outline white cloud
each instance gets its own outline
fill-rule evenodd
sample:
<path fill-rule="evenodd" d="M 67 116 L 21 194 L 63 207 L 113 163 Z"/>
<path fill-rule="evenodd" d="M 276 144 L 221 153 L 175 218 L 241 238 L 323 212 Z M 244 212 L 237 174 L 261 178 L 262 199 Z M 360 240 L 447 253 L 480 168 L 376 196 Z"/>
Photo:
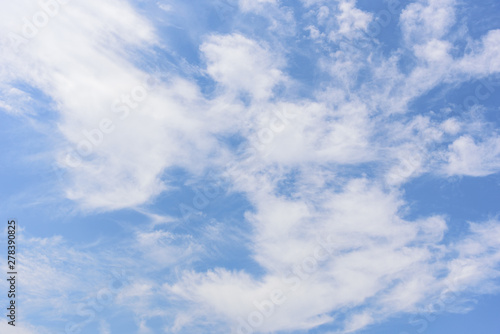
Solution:
<path fill-rule="evenodd" d="M 239 2 L 239 6 L 242 12 L 258 12 L 262 11 L 265 7 L 266 4 L 270 4 L 273 5 L 277 4 L 277 0 L 238 0 Z"/>
<path fill-rule="evenodd" d="M 433 39 L 440 39 L 444 37 L 455 23 L 455 10 L 456 0 L 420 0 L 410 4 L 402 11 L 400 19 L 401 25 L 405 40 L 409 43 L 421 43 Z"/>
<path fill-rule="evenodd" d="M 358 103 L 346 103 L 338 107 L 334 107 L 308 101 L 294 103 L 280 103 L 266 104 L 263 109 L 260 105 L 255 112 L 255 116 L 249 137 L 250 145 L 258 149 L 258 159 L 254 162 L 270 164 L 275 163 L 292 165 L 316 162 L 356 163 L 375 159 L 374 151 L 369 147 L 371 127 L 367 110 L 365 105 Z"/>
<path fill-rule="evenodd" d="M 318 28 L 325 31 L 320 37 L 327 36 L 330 42 L 338 42 L 342 40 L 350 40 L 364 37 L 364 32 L 366 32 L 369 24 L 373 18 L 373 14 L 362 10 L 356 7 L 356 0 L 323 1 L 307 0 L 309 1 L 303 1 L 305 6 L 312 7 L 308 15 L 314 14 L 317 21 Z M 311 35 L 313 35 L 313 31 L 311 28 Z"/>
<path fill-rule="evenodd" d="M 500 290 L 495 281 L 500 277 L 500 272 L 497 267 L 500 261 L 500 245 L 498 237 L 500 236 L 500 225 L 498 220 L 492 220 L 482 223 L 470 223 L 470 229 L 471 233 L 466 237 L 455 245 L 455 250 L 460 256 L 448 264 L 449 273 L 447 279 L 449 289 L 457 294 L 460 292 L 473 291 L 477 293 L 498 293 Z"/>
<path fill-rule="evenodd" d="M 321 6 L 318 11 L 317 18 L 319 23 L 321 24 L 329 17 L 330 13 L 330 11 L 328 7 L 326 6 Z"/>
<path fill-rule="evenodd" d="M 453 135 L 457 134 L 460 130 L 461 129 L 461 125 L 459 121 L 458 122 L 455 118 L 451 118 L 442 123 L 441 127 L 445 132 Z"/>
<path fill-rule="evenodd" d="M 356 331 L 365 327 L 370 324 L 374 322 L 373 318 L 369 313 L 365 312 L 365 313 L 356 314 L 354 315 L 349 319 L 345 329 L 345 333 L 355 332 Z"/>
<path fill-rule="evenodd" d="M 296 115 L 262 147 L 262 153 L 256 161 L 239 166 L 241 179 L 234 179 L 235 188 L 244 192 L 251 201 L 255 210 L 245 216 L 252 227 L 252 258 L 266 270 L 264 277 L 254 278 L 243 272 L 235 272 L 220 268 L 205 273 L 187 272 L 177 283 L 165 284 L 166 292 L 187 302 L 186 310 L 180 312 L 177 330 L 190 330 L 184 316 L 196 307 L 199 318 L 221 317 L 232 323 L 235 329 L 242 325 L 241 319 L 256 331 L 306 330 L 325 323 L 332 323 L 336 315 L 345 315 L 347 320 L 339 325 L 341 332 L 355 331 L 402 312 L 419 312 L 449 289 L 455 278 L 477 269 L 480 274 L 473 280 L 463 280 L 462 292 L 474 290 L 477 285 L 494 277 L 490 269 L 481 267 L 482 263 L 456 254 L 457 245 L 443 243 L 447 228 L 446 217 L 431 216 L 412 221 L 402 219 L 405 205 L 398 191 L 387 192 L 380 183 L 339 177 L 324 166 L 330 163 L 341 165 L 371 162 L 396 158 L 397 163 L 389 165 L 396 168 L 412 156 L 417 158 L 399 181 L 390 184 L 397 186 L 427 171 L 433 171 L 443 152 L 431 152 L 430 147 L 453 139 L 468 128 L 452 117 L 439 123 L 426 116 L 404 117 L 402 122 L 379 119 L 374 111 L 386 103 L 389 107 L 381 113 L 388 116 L 395 110 L 406 112 L 408 102 L 449 79 L 448 72 L 458 62 L 450 55 L 453 45 L 445 37 L 455 22 L 454 1 L 440 2 L 431 1 L 410 5 L 403 13 L 402 29 L 418 60 L 418 64 L 407 74 L 400 71 L 395 64 L 399 61 L 397 53 L 389 59 L 365 58 L 369 54 L 355 48 L 341 47 L 323 60 L 323 67 L 329 69 L 334 80 L 341 77 L 339 86 L 315 95 L 320 102 L 272 103 L 257 114 L 252 104 L 247 110 L 255 116 L 249 143 L 259 147 L 258 130 L 266 127 L 272 120 L 274 110 L 290 110 Z M 317 268 L 310 273 L 290 274 L 295 268 L 309 264 L 319 245 L 318 236 L 328 237 L 334 255 L 317 263 Z M 251 315 L 267 302 L 275 288 L 285 292 L 286 302 L 273 306 L 272 316 L 267 317 L 262 310 L 262 322 Z M 380 87 L 371 82 L 365 91 L 355 90 L 356 74 L 362 69 L 368 69 L 381 76 Z M 352 21 L 347 13 L 352 6 L 344 5 L 344 23 L 339 29 L 347 36 L 352 32 L 363 28 L 368 20 Z M 279 183 L 293 167 L 295 174 L 295 188 L 280 196 Z M 498 260 L 482 248 L 477 253 L 493 261 L 492 267 L 498 266 Z M 294 291 L 293 277 L 297 278 L 299 287 Z M 385 89 L 391 97 L 377 95 Z M 448 270 L 449 275 L 443 278 L 442 274 Z M 488 227 L 495 230 L 496 223 Z"/>
<path fill-rule="evenodd" d="M 348 101 L 342 96 L 334 106 L 306 102 L 251 105 L 246 111 L 235 101 L 239 94 L 248 94 L 256 101 L 262 102 L 274 96 L 273 90 L 277 85 L 290 83 L 283 71 L 285 64 L 282 56 L 264 43 L 255 41 L 239 34 L 209 36 L 200 47 L 207 62 L 207 72 L 219 83 L 220 95 L 212 101 L 205 101 L 196 85 L 184 79 L 157 80 L 156 88 L 147 92 L 147 98 L 139 102 L 127 101 L 136 108 L 126 106 L 126 95 L 146 86 L 147 74 L 131 65 L 131 56 L 123 52 L 129 47 L 154 45 L 158 39 L 149 23 L 135 13 L 130 6 L 114 0 L 99 11 L 91 5 L 71 4 L 52 19 L 44 29 L 26 45 L 26 50 L 19 59 L 7 55 L 6 60 L 12 68 L 4 78 L 6 83 L 17 77 L 25 78 L 52 98 L 61 117 L 58 129 L 67 140 L 64 150 L 58 148 L 59 162 L 67 171 L 69 182 L 64 188 L 67 197 L 80 203 L 83 208 L 111 210 L 144 204 L 168 188 L 168 181 L 162 180 L 164 169 L 174 165 L 200 170 L 204 167 L 193 162 L 213 153 L 217 146 L 212 133 L 244 131 L 252 143 L 260 145 L 259 133 L 266 130 L 272 110 L 284 107 L 301 111 L 296 121 L 279 133 L 263 152 L 268 162 L 324 161 L 351 163 L 373 160 L 376 152 L 369 147 L 372 124 L 370 109 L 386 106 L 372 104 L 386 103 L 392 108 L 401 109 L 410 100 L 443 80 L 451 63 L 448 42 L 432 39 L 416 48 L 416 54 L 429 63 L 415 69 L 408 78 L 388 70 L 383 75 L 391 74 L 393 79 L 384 83 L 385 91 L 400 90 L 398 99 L 374 93 L 369 95 L 372 100 L 367 105 L 362 101 Z M 343 85 L 354 86 L 359 72 L 363 67 L 364 53 L 347 48 L 334 53 L 332 59 L 323 61 L 323 66 Z M 355 8 L 354 2 L 339 2 L 339 34 L 349 34 L 355 30 L 363 29 L 369 20 L 369 15 Z M 496 36 L 492 33 L 485 37 L 485 49 L 474 57 L 491 57 Z M 413 20 L 420 19 L 432 11 L 421 5 L 406 9 Z M 101 137 L 98 133 L 101 122 L 109 118 L 113 123 L 106 123 L 113 130 Z M 14 30 L 18 21 L 10 19 L 4 23 Z M 54 48 L 61 51 L 48 57 L 44 50 Z M 121 18 L 113 14 L 113 6 L 120 6 Z M 317 14 L 326 19 L 326 11 L 322 6 Z M 78 151 L 91 151 L 88 156 L 82 158 Z M 13 4 L 8 9 L 14 12 L 22 10 Z M 93 145 L 89 139 L 89 134 L 99 144 Z M 10 108 L 12 102 L 4 101 L 5 108 Z M 67 169 L 68 162 L 79 166 Z M 123 40 L 116 40 L 117 35 L 127 37 Z M 209 108 L 210 113 L 197 112 Z M 431 37 L 442 37 L 441 32 Z"/>
<path fill-rule="evenodd" d="M 111 210 L 143 204 L 167 188 L 161 178 L 163 171 L 174 163 L 187 166 L 196 166 L 189 161 L 193 156 L 186 154 L 186 148 L 200 149 L 208 153 L 213 139 L 206 138 L 204 133 L 221 127 L 224 122 L 201 120 L 199 110 L 206 109 L 197 86 L 184 79 L 170 77 L 167 82 L 151 77 L 132 63 L 140 60 L 128 51 L 132 48 L 144 48 L 145 52 L 156 43 L 155 29 L 126 2 L 115 0 L 104 4 L 70 2 L 36 36 L 28 40 L 22 52 L 15 56 L 5 38 L 2 50 L 9 70 L 2 78 L 6 86 L 17 79 L 39 89 L 54 101 L 53 107 L 60 115 L 57 128 L 53 125 L 55 131 L 60 131 L 67 142 L 56 149 L 59 163 L 66 172 L 68 183 L 63 185 L 67 197 L 80 203 L 83 208 Z M 19 17 L 5 21 L 4 38 L 10 29 L 21 35 L 22 16 L 15 16 L 23 2 L 7 5 L 1 15 Z"/>
<path fill-rule="evenodd" d="M 423 45 L 417 45 L 415 48 L 415 52 L 416 56 L 425 60 L 429 62 L 435 62 L 445 64 L 452 62 L 452 58 L 449 53 L 452 46 L 449 42 L 442 41 L 434 39 Z"/>
<path fill-rule="evenodd" d="M 446 172 L 450 175 L 486 176 L 500 171 L 500 137 L 497 136 L 491 137 L 483 141 L 477 143 L 472 137 L 465 135 L 454 141 L 450 146 L 450 151 L 448 155 L 448 163 L 446 167 Z"/>
<path fill-rule="evenodd" d="M 403 220 L 398 213 L 402 203 L 398 194 L 385 193 L 377 186 L 369 184 L 366 180 L 354 180 L 345 185 L 342 192 L 334 193 L 321 189 L 323 199 L 318 202 L 318 195 L 298 200 L 288 200 L 271 195 L 265 189 L 252 194 L 257 212 L 247 217 L 256 231 L 254 236 L 253 257 L 266 271 L 266 275 L 258 280 L 240 272 L 232 272 L 222 269 L 204 273 L 185 273 L 182 280 L 172 285 L 165 285 L 166 291 L 192 303 L 192 307 L 202 307 L 205 315 L 223 316 L 233 322 L 235 333 L 240 326 L 251 326 L 255 331 L 270 332 L 284 330 L 309 329 L 332 320 L 332 316 L 345 313 L 348 318 L 341 333 L 351 332 L 400 312 L 413 312 L 427 305 L 435 295 L 448 288 L 451 277 L 442 278 L 440 273 L 463 257 L 449 258 L 455 248 L 441 244 L 448 225 L 442 217 L 432 217 L 412 222 Z M 462 281 L 465 290 L 488 278 L 489 273 L 477 274 L 477 280 Z M 277 289 L 284 294 L 284 303 L 269 303 L 272 293 Z M 486 246 L 475 253 L 493 261 L 492 268 L 498 261 L 489 256 Z M 456 275 L 468 270 L 460 265 L 449 274 Z M 263 321 L 251 317 L 254 311 L 261 312 Z M 474 240 L 483 240 L 487 235 L 478 235 L 473 228 Z M 360 313 L 354 310 L 358 307 L 366 309 Z M 498 245 L 492 244 L 493 249 L 499 249 Z M 499 224 L 492 223 L 491 229 Z"/>
<path fill-rule="evenodd" d="M 7 87 L 1 90 L 3 102 L 1 99 L 0 102 L 0 108 L 2 108 L 9 113 L 18 114 L 30 113 L 30 110 L 26 106 L 31 104 L 34 100 L 28 94 L 14 87 Z"/>
<path fill-rule="evenodd" d="M 339 7 L 340 13 L 336 15 L 336 17 L 338 24 L 338 30 L 333 30 L 329 35 L 330 40 L 337 40 L 341 37 L 352 38 L 356 36 L 359 31 L 366 31 L 367 28 L 372 19 L 372 15 L 357 8 L 355 6 L 356 1 L 351 0 L 339 1 Z M 325 15 L 319 15 L 318 20 L 319 17 Z M 321 8 L 320 11 L 321 14 Z"/>
<path fill-rule="evenodd" d="M 207 62 L 207 72 L 219 83 L 227 90 L 234 93 L 244 92 L 259 100 L 268 98 L 273 95 L 272 91 L 275 85 L 285 80 L 285 76 L 280 69 L 282 63 L 277 55 L 274 55 L 264 47 L 258 43 L 243 36 L 238 34 L 222 36 L 217 35 L 209 37 L 207 41 L 201 46 L 201 50 L 206 58 Z"/>
<path fill-rule="evenodd" d="M 486 35 L 481 38 L 481 43 L 476 43 L 477 45 L 472 46 L 472 52 L 464 56 L 457 64 L 457 69 L 473 75 L 484 76 L 500 72 L 500 30 L 490 30 Z"/>
<path fill-rule="evenodd" d="M 319 30 L 315 27 L 311 25 L 306 28 L 307 31 L 309 31 L 310 37 L 313 39 L 317 39 L 322 35 Z"/>

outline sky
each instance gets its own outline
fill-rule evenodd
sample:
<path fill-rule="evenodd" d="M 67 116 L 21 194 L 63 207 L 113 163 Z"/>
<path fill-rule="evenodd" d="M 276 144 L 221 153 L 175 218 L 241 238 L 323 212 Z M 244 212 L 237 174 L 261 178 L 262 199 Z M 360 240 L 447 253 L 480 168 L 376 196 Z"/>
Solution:
<path fill-rule="evenodd" d="M 22 0 L 2 2 L 0 13 L 0 188 L 1 244 L 0 304 L 7 308 L 7 220 L 17 219 L 17 326 L 10 326 L 5 314 L 0 321 L 0 333 L 33 334 L 187 333 L 436 334 L 499 334 L 500 283 L 500 3 L 495 0 L 195 0 L 131 1 Z"/>

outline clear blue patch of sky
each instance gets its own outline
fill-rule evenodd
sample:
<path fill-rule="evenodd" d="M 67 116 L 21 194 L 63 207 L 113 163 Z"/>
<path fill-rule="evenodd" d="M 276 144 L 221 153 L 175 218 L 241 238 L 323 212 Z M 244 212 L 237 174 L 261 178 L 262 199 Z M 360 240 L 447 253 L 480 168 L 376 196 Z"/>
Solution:
<path fill-rule="evenodd" d="M 500 173 L 484 177 L 461 177 L 443 178 L 427 175 L 417 178 L 408 183 L 404 186 L 405 198 L 408 203 L 409 212 L 406 218 L 411 220 L 436 215 L 443 215 L 447 218 L 449 230 L 445 236 L 445 241 L 458 239 L 468 233 L 468 222 L 483 222 L 497 217 L 500 213 L 499 209 L 500 197 Z"/>

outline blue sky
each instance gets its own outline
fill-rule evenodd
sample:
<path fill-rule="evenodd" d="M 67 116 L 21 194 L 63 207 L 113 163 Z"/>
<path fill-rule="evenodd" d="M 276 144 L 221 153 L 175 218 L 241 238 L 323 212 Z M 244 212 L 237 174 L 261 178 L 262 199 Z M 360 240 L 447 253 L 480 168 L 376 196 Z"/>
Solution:
<path fill-rule="evenodd" d="M 24 0 L 3 4 L 0 14 L 0 211 L 4 220 L 14 217 L 18 220 L 19 303 L 16 329 L 0 321 L 0 333 L 42 334 L 83 333 L 310 333 L 333 334 L 499 333 L 500 285 L 500 4 L 496 1 L 419 0 L 411 1 L 300 0 L 90 1 Z M 4 247 L 8 225 L 1 228 Z M 7 291 L 7 282 L 1 279 L 0 290 Z M 6 268 L 6 258 L 1 256 L 0 266 Z"/>

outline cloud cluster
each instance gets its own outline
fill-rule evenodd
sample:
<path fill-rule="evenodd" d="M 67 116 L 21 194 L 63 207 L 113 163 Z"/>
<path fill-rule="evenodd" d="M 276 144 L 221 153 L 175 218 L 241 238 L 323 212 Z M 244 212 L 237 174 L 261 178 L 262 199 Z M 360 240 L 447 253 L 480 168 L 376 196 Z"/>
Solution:
<path fill-rule="evenodd" d="M 314 199 L 321 198 L 319 203 L 306 198 L 291 200 L 262 191 L 253 204 L 257 211 L 248 218 L 256 232 L 253 238 L 253 257 L 266 271 L 265 277 L 253 278 L 242 272 L 234 272 L 220 268 L 205 274 L 187 272 L 178 283 L 164 286 L 168 293 L 187 300 L 192 308 L 204 307 L 209 316 L 225 316 L 234 333 L 270 332 L 282 330 L 310 329 L 323 324 L 333 323 L 335 329 L 343 333 L 351 332 L 401 312 L 417 313 L 428 308 L 433 299 L 450 292 L 457 294 L 466 291 L 489 293 L 495 290 L 494 285 L 482 291 L 481 287 L 488 286 L 498 275 L 500 244 L 494 237 L 500 227 L 497 221 L 471 225 L 470 235 L 454 244 L 442 242 L 447 229 L 446 218 L 434 216 L 414 221 L 405 220 L 401 215 L 403 204 L 399 193 L 389 193 L 365 179 L 356 179 L 345 184 L 340 192 L 319 189 Z M 488 229 L 493 234 L 480 242 Z M 476 263 L 475 256 L 482 259 Z"/>

